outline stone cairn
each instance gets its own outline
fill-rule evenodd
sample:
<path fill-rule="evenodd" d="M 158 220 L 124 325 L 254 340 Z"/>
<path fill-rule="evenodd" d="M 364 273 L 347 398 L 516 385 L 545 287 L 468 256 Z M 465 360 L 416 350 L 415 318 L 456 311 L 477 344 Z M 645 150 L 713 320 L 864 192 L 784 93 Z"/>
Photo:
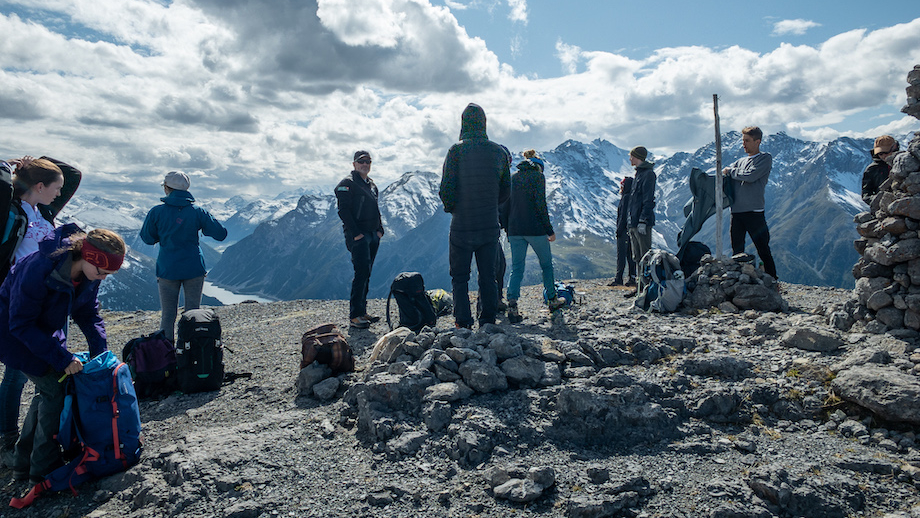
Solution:
<path fill-rule="evenodd" d="M 877 333 L 891 332 L 915 336 L 920 327 L 920 132 L 916 132 L 907 148 L 894 155 L 888 180 L 882 184 L 880 191 L 871 201 L 869 211 L 858 214 L 854 218 L 860 238 L 855 241 L 855 248 L 862 256 L 852 268 L 856 283 L 855 293 L 858 304 L 852 309 L 850 322 L 861 321 L 866 322 L 866 332 Z M 920 119 L 920 64 L 908 74 L 908 102 L 902 111 Z M 838 328 L 849 328 L 844 322 L 836 322 Z"/>
<path fill-rule="evenodd" d="M 687 278 L 687 295 L 684 300 L 683 305 L 696 309 L 716 308 L 727 313 L 736 313 L 742 310 L 775 311 L 785 311 L 789 307 L 779 294 L 777 281 L 772 277 L 753 265 L 753 256 L 747 254 L 739 254 L 731 258 L 719 260 L 708 254 L 701 259 L 701 266 Z"/>

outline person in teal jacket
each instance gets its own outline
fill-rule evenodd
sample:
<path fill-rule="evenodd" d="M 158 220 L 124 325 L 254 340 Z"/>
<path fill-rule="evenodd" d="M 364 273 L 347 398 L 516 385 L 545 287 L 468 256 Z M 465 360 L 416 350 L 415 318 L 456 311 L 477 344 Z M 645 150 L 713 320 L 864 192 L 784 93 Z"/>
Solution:
<path fill-rule="evenodd" d="M 194 205 L 195 199 L 188 191 L 190 180 L 185 173 L 171 172 L 166 175 L 163 186 L 167 196 L 160 199 L 164 203 L 151 209 L 146 217 L 140 233 L 141 240 L 150 245 L 160 243 L 156 266 L 156 272 L 161 308 L 161 319 L 160 328 L 170 340 L 174 340 L 175 323 L 178 311 L 179 289 L 183 289 L 185 297 L 184 310 L 197 309 L 200 305 L 206 269 L 199 243 L 199 232 L 222 242 L 227 236 L 227 230 L 206 210 Z"/>

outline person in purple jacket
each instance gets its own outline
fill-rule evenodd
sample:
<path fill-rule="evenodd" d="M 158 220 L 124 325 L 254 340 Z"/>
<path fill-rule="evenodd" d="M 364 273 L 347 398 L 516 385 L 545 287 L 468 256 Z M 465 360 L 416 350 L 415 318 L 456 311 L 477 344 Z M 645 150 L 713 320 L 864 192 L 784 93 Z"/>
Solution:
<path fill-rule="evenodd" d="M 37 483 L 62 464 L 61 451 L 55 439 L 64 402 L 62 377 L 80 372 L 83 366 L 67 348 L 68 320 L 77 324 L 85 336 L 91 355 L 95 356 L 107 350 L 107 340 L 103 321 L 99 314 L 97 297 L 100 281 L 120 269 L 126 250 L 125 243 L 119 235 L 109 230 L 97 229 L 85 234 L 75 225 L 69 224 L 58 228 L 50 238 L 39 243 L 39 251 L 20 260 L 0 287 L 0 359 L 7 367 L 22 371 L 34 383 L 36 390 L 16 445 L 13 466 L 13 478 Z"/>

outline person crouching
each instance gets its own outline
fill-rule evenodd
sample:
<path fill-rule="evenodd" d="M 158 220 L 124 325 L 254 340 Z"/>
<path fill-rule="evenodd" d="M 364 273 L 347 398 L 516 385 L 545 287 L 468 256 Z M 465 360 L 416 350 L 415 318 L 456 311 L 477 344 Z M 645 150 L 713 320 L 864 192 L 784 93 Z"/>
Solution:
<path fill-rule="evenodd" d="M 19 261 L 0 287 L 0 360 L 9 368 L 21 370 L 35 384 L 36 390 L 16 445 L 12 469 L 14 480 L 28 480 L 36 484 L 62 464 L 61 451 L 55 439 L 64 402 L 64 385 L 61 378 L 80 372 L 84 367 L 67 348 L 68 323 L 71 318 L 84 333 L 91 355 L 95 356 L 107 350 L 107 339 L 103 321 L 99 313 L 97 296 L 101 280 L 114 273 L 121 267 L 126 250 L 124 240 L 111 230 L 97 229 L 85 234 L 76 225 L 68 224 L 56 229 L 50 238 L 39 243 L 39 251 Z"/>

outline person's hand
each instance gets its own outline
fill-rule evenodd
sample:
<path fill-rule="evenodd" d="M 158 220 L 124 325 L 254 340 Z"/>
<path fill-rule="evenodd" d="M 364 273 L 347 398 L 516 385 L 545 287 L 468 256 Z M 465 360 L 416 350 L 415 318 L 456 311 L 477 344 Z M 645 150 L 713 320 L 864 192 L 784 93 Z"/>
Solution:
<path fill-rule="evenodd" d="M 382 238 L 383 236 L 383 232 L 378 231 L 377 233 L 378 237 L 378 238 Z"/>
<path fill-rule="evenodd" d="M 75 359 L 64 369 L 65 374 L 69 375 L 73 375 L 83 370 L 83 364 L 79 360 Z"/>
<path fill-rule="evenodd" d="M 364 234 L 363 233 L 354 237 L 354 241 L 357 241 L 363 238 L 364 236 Z"/>
<path fill-rule="evenodd" d="M 555 234 L 553 234 L 548 236 L 548 241 L 550 242 L 554 242 L 556 238 Z"/>
<path fill-rule="evenodd" d="M 33 160 L 34 162 L 34 157 L 27 155 L 21 158 L 10 160 L 8 163 L 15 164 L 17 169 L 23 168 L 29 165 Z"/>
<path fill-rule="evenodd" d="M 643 236 L 647 234 L 647 225 L 644 223 L 639 223 L 637 226 L 637 230 L 639 234 L 643 235 Z"/>

